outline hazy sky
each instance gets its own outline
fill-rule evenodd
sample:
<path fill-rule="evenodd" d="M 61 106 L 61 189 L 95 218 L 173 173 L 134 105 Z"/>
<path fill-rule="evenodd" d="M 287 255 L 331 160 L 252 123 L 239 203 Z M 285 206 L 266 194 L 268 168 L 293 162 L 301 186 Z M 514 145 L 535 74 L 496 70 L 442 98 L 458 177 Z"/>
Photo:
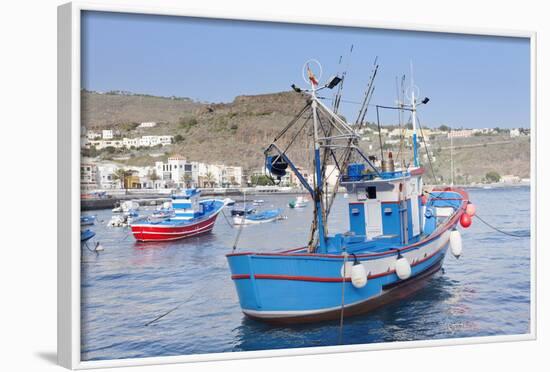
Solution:
<path fill-rule="evenodd" d="M 292 83 L 303 86 L 302 67 L 305 61 L 312 58 L 319 60 L 323 67 L 323 81 L 347 68 L 348 72 L 343 99 L 350 101 L 361 101 L 376 55 L 380 65 L 372 104 L 393 105 L 396 99 L 396 77 L 409 73 L 410 60 L 414 66 L 414 79 L 422 97 L 428 96 L 431 102 L 418 113 L 422 123 L 427 126 L 450 125 L 454 127 L 529 127 L 530 79 L 529 39 L 428 33 L 352 28 L 199 19 L 193 18 L 94 12 L 85 12 L 82 21 L 82 88 L 99 91 L 120 90 L 166 96 L 180 96 L 208 102 L 231 102 L 237 95 L 268 93 L 289 90 Z M 345 102 L 341 111 L 352 122 L 355 118 L 359 105 Z M 396 112 L 384 111 L 381 120 L 385 123 L 395 122 Z M 367 119 L 375 121 L 375 110 L 370 110 Z M 355 47 L 350 59 L 349 50 L 352 43 Z M 339 66 L 340 55 L 343 59 Z"/>

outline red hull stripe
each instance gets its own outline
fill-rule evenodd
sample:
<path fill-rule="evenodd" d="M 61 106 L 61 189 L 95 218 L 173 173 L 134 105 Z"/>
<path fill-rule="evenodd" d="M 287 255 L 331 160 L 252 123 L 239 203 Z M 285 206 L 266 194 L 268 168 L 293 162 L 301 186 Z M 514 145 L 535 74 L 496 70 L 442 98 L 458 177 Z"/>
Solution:
<path fill-rule="evenodd" d="M 351 278 L 347 278 L 344 280 L 338 277 L 323 277 L 301 276 L 282 275 L 274 274 L 255 274 L 254 279 L 288 280 L 296 281 L 319 282 L 337 282 L 341 283 L 342 281 L 349 282 L 351 281 Z M 446 242 L 438 249 L 432 254 L 412 263 L 411 268 L 426 261 L 439 254 L 448 242 Z M 381 277 L 387 276 L 395 273 L 395 270 L 391 270 L 376 274 L 368 275 L 368 279 L 375 279 Z M 248 274 L 236 274 L 231 276 L 232 280 L 246 279 L 250 279 L 251 276 Z"/>

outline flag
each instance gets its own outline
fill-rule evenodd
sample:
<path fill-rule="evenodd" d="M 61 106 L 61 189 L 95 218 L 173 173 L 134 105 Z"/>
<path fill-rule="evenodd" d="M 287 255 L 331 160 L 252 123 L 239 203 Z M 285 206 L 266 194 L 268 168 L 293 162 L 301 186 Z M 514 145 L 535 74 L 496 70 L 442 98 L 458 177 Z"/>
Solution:
<path fill-rule="evenodd" d="M 311 82 L 314 86 L 317 86 L 318 84 L 318 82 L 315 76 L 311 70 L 308 63 L 307 67 L 307 71 L 308 77 Z"/>

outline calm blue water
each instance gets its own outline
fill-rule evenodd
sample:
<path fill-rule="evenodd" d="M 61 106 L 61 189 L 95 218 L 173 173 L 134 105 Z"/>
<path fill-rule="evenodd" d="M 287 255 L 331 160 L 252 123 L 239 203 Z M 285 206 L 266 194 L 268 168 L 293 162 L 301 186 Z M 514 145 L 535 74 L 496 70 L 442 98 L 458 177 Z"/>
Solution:
<path fill-rule="evenodd" d="M 83 249 L 82 268 L 82 360 L 91 360 L 143 357 L 335 345 L 339 344 L 339 327 L 337 322 L 287 327 L 274 327 L 245 318 L 240 309 L 225 257 L 234 241 L 236 233 L 220 215 L 212 234 L 171 243 L 136 243 L 127 229 L 106 227 L 111 211 L 98 211 L 98 225 L 93 227 L 97 234 L 90 245 L 99 240 L 106 250 L 98 255 Z M 478 336 L 520 334 L 530 332 L 530 238 L 513 238 L 492 231 L 475 218 L 472 227 L 463 232 L 463 255 L 458 261 L 449 254 L 444 264 L 445 272 L 436 274 L 424 289 L 411 297 L 366 315 L 346 319 L 343 334 L 344 343 L 352 344 Z M 470 190 L 470 197 L 481 217 L 504 230 L 521 234 L 528 233 L 530 228 L 530 188 L 523 187 L 510 189 Z M 294 210 L 286 209 L 287 220 L 243 228 L 238 250 L 274 251 L 302 246 L 306 241 L 311 215 L 311 208 Z M 339 197 L 331 217 L 334 231 L 345 230 L 347 223 L 344 206 L 345 199 Z M 266 196 L 266 207 L 286 207 L 291 196 Z M 177 309 L 150 326 L 144 325 L 178 305 Z"/>

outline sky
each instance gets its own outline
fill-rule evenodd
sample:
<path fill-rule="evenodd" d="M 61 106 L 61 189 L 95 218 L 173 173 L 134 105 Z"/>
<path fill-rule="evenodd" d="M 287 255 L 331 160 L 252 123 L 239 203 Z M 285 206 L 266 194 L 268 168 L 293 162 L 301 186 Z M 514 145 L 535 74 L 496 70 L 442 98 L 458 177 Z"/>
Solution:
<path fill-rule="evenodd" d="M 321 82 L 327 81 L 329 77 L 347 71 L 341 111 L 349 121 L 354 121 L 366 88 L 376 56 L 380 66 L 375 82 L 375 90 L 371 104 L 394 105 L 396 101 L 396 78 L 405 74 L 409 80 L 412 61 L 414 80 L 421 97 L 428 96 L 431 102 L 419 108 L 418 115 L 422 125 L 432 128 L 443 124 L 458 128 L 499 127 L 503 128 L 530 127 L 530 49 L 529 39 L 358 28 L 204 19 L 196 18 L 129 14 L 86 11 L 82 17 L 82 88 L 97 91 L 120 90 L 154 95 L 186 97 L 205 102 L 230 102 L 237 96 L 289 91 L 292 83 L 306 87 L 302 77 L 303 64 L 312 58 L 320 61 L 323 71 Z M 397 122 L 396 111 L 381 111 L 381 123 L 392 124 Z M 377 112 L 370 108 L 366 120 L 375 121 Z M 331 97 L 332 93 L 324 91 L 323 96 Z"/>

